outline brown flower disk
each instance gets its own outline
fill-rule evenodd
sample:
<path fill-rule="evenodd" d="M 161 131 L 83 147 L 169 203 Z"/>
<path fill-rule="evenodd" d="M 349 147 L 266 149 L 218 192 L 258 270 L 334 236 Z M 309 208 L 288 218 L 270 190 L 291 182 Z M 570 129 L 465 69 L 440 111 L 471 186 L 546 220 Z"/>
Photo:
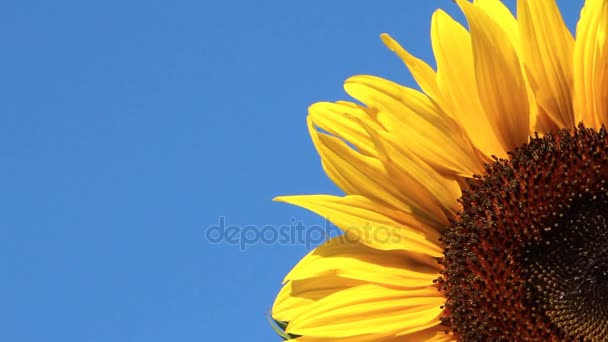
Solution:
<path fill-rule="evenodd" d="M 608 337 L 608 184 L 608 134 L 603 126 L 599 131 L 579 126 L 577 130 L 566 130 L 531 139 L 530 143 L 512 152 L 508 160 L 497 160 L 486 167 L 485 174 L 471 179 L 461 201 L 464 210 L 446 231 L 442 239 L 445 249 L 445 256 L 440 261 L 444 268 L 437 285 L 446 295 L 446 310 L 441 322 L 462 341 L 606 341 Z"/>

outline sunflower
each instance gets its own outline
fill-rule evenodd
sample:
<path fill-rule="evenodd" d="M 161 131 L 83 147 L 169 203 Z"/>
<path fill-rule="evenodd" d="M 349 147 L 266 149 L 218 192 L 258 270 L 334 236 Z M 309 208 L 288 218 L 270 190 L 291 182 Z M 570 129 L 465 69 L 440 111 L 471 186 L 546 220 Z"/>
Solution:
<path fill-rule="evenodd" d="M 281 336 L 296 341 L 604 341 L 608 339 L 608 135 L 603 125 L 608 122 L 608 0 L 586 0 L 573 39 L 554 0 L 518 0 L 517 19 L 499 0 L 456 1 L 468 22 L 468 30 L 440 9 L 432 15 L 431 37 L 437 70 L 409 53 L 387 34 L 380 36 L 387 47 L 398 55 L 413 75 L 421 92 L 375 76 L 356 76 L 345 81 L 345 91 L 359 102 L 314 103 L 309 110 L 308 127 L 326 173 L 344 192 L 346 196 L 310 195 L 280 197 L 275 200 L 303 207 L 329 219 L 345 233 L 329 240 L 309 253 L 288 274 L 272 308 L 272 317 Z"/>

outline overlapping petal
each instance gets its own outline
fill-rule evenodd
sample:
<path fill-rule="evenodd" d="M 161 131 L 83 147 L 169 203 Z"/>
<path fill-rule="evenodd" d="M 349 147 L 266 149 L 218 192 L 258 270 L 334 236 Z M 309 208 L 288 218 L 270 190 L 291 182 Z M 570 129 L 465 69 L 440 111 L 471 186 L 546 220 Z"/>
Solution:
<path fill-rule="evenodd" d="M 518 7 L 519 28 L 522 34 L 521 45 L 521 54 L 526 67 L 526 71 L 534 92 L 537 103 L 558 127 L 574 127 L 581 118 L 575 119 L 572 102 L 572 59 L 574 44 L 574 39 L 564 23 L 558 8 L 553 0 L 543 0 L 533 1 L 519 0 Z"/>
<path fill-rule="evenodd" d="M 427 63 L 411 54 L 407 51 L 396 41 L 386 33 L 381 35 L 381 38 L 386 46 L 400 57 L 411 73 L 417 83 L 426 94 L 441 105 L 446 102 L 445 101 L 438 87 L 436 73 Z"/>
<path fill-rule="evenodd" d="M 495 119 L 489 121 L 506 151 L 510 151 L 527 142 L 528 138 L 529 118 L 529 105 L 525 82 L 521 70 L 517 53 L 508 35 L 483 10 L 464 0 L 457 0 L 468 21 L 470 28 L 473 52 L 475 73 L 479 98 L 486 113 L 492 113 Z"/>
<path fill-rule="evenodd" d="M 405 291 L 373 284 L 368 284 L 349 288 L 335 293 L 309 305 L 306 311 L 293 318 L 287 327 L 286 332 L 291 334 L 332 338 L 343 338 L 369 334 L 404 335 L 411 334 L 438 325 L 438 317 L 441 312 L 441 306 L 444 300 L 436 288 L 432 287 Z"/>
<path fill-rule="evenodd" d="M 436 335 L 427 329 L 438 325 L 437 318 L 441 310 L 442 296 L 432 284 L 437 275 L 438 267 L 429 257 L 409 252 L 377 250 L 346 236 L 338 236 L 318 247 L 301 260 L 285 278 L 285 285 L 277 297 L 272 312 L 274 318 L 283 321 L 290 321 L 285 332 L 295 335 L 305 335 L 297 341 L 304 341 L 314 337 L 338 339 L 343 338 L 352 338 L 363 341 L 369 341 L 398 336 L 420 337 L 422 332 L 430 337 Z M 396 329 L 385 329 L 366 327 L 360 324 L 379 322 L 393 324 Z M 398 320 L 415 318 L 417 323 L 399 325 Z M 387 314 L 378 315 L 378 311 Z"/>
<path fill-rule="evenodd" d="M 380 204 L 362 196 L 353 195 L 344 197 L 325 195 L 305 195 L 303 196 L 294 196 L 280 197 L 276 200 L 296 205 L 308 209 L 329 220 L 344 231 L 348 236 L 356 239 L 368 246 L 381 250 L 400 250 L 421 253 L 434 257 L 442 256 L 442 250 L 438 245 L 439 233 L 419 219 L 414 213 L 400 212 L 384 207 Z"/>
<path fill-rule="evenodd" d="M 608 122 L 608 0 L 587 0 L 581 13 L 581 17 L 576 30 L 577 37 L 574 47 L 574 103 L 576 112 L 580 114 L 587 125 L 597 127 Z"/>
<path fill-rule="evenodd" d="M 492 117 L 487 115 L 479 98 L 470 36 L 466 29 L 443 11 L 439 10 L 434 13 L 432 19 L 431 34 L 434 54 L 437 64 L 437 84 L 445 100 L 444 109 L 460 122 L 476 147 L 488 157 L 492 155 L 506 156 L 506 150 L 497 136 L 491 122 Z"/>
<path fill-rule="evenodd" d="M 460 197 L 460 187 L 455 179 L 444 176 L 425 162 L 406 146 L 396 143 L 394 139 L 387 139 L 380 130 L 374 129 L 374 122 L 349 114 L 334 118 L 340 120 L 353 121 L 361 126 L 367 135 L 367 139 L 350 141 L 353 145 L 365 147 L 360 151 L 354 150 L 340 137 L 319 132 L 315 126 L 316 122 L 323 129 L 327 112 L 317 112 L 318 107 L 313 106 L 308 120 L 310 134 L 320 156 L 324 168 L 329 177 L 347 194 L 359 195 L 379 201 L 400 210 L 413 210 L 430 220 L 446 223 L 448 214 L 454 214 L 457 209 L 456 199 Z M 353 123 L 334 126 L 334 130 L 341 129 L 348 130 L 345 136 L 363 135 L 361 130 L 352 129 Z M 364 154 L 366 144 L 373 147 L 374 153 Z M 408 187 L 408 192 L 401 191 L 401 187 Z"/>
<path fill-rule="evenodd" d="M 377 130 L 385 141 L 394 141 L 394 145 L 402 148 L 406 146 L 435 169 L 445 172 L 469 177 L 473 174 L 481 173 L 483 169 L 483 162 L 461 126 L 452 118 L 446 114 L 426 95 L 381 78 L 370 76 L 358 76 L 348 79 L 345 83 L 345 90 L 352 96 L 367 105 L 368 109 L 373 110 L 379 123 L 386 129 L 387 133 L 382 130 Z"/>

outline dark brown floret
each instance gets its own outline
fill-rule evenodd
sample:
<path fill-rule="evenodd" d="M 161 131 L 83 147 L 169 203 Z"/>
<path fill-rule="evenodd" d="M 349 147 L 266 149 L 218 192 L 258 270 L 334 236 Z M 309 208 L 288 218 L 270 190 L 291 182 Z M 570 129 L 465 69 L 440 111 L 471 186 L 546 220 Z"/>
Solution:
<path fill-rule="evenodd" d="M 443 235 L 445 257 L 440 261 L 445 270 L 438 280 L 438 286 L 446 295 L 445 314 L 442 323 L 462 341 L 608 341 L 608 134 L 603 127 L 598 131 L 581 127 L 573 131 L 567 130 L 531 139 L 530 143 L 511 153 L 509 160 L 497 160 L 486 167 L 485 175 L 473 178 L 460 201 L 464 210 Z"/>

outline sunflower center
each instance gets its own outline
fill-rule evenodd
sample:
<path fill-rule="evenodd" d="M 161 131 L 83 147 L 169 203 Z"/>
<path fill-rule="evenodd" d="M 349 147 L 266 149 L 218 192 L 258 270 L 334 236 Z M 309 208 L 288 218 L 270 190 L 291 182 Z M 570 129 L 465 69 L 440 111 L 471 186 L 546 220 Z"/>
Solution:
<path fill-rule="evenodd" d="M 512 152 L 508 160 L 498 160 L 487 166 L 485 174 L 472 179 L 461 200 L 463 211 L 441 237 L 445 250 L 444 257 L 440 262 L 445 269 L 438 281 L 439 287 L 446 295 L 445 314 L 441 321 L 463 341 L 489 340 L 588 341 L 605 340 L 608 335 L 608 134 L 604 128 L 597 131 L 580 126 L 575 131 L 563 130 L 558 133 L 534 138 L 529 143 Z"/>
<path fill-rule="evenodd" d="M 597 340 L 601 337 L 606 338 L 608 330 L 608 205 L 605 196 L 578 200 L 578 208 L 574 208 L 553 228 L 547 227 L 548 231 L 544 237 L 545 243 L 531 243 L 525 253 L 524 263 L 527 267 L 523 272 L 529 280 L 536 297 L 542 300 L 547 315 L 554 324 L 571 335 L 582 337 L 592 337 Z"/>

